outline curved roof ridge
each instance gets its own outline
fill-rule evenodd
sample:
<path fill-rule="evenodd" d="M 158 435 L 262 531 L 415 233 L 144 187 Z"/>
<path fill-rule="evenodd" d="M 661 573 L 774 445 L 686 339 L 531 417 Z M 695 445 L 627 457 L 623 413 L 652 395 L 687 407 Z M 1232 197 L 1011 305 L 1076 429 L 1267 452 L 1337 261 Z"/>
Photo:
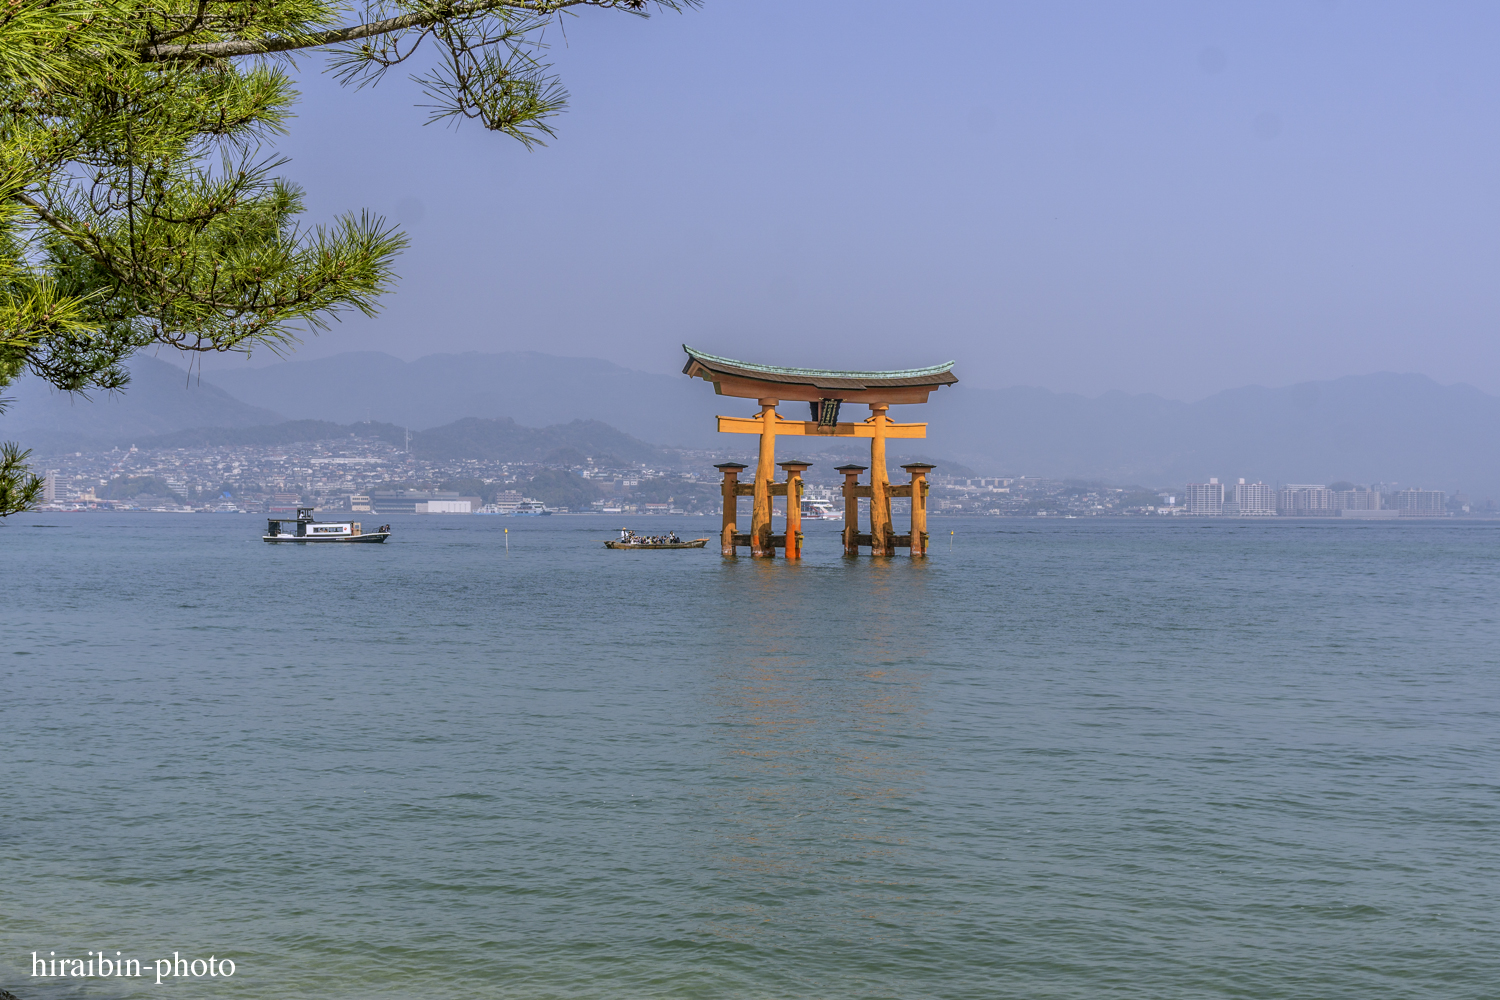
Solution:
<path fill-rule="evenodd" d="M 814 369 L 765 365 L 736 360 L 699 351 L 683 343 L 683 350 L 691 357 L 702 361 L 719 363 L 746 370 L 769 374 L 857 380 L 874 379 L 911 378 L 946 373 L 957 363 L 951 360 L 942 364 L 923 368 L 887 371 L 851 371 Z"/>

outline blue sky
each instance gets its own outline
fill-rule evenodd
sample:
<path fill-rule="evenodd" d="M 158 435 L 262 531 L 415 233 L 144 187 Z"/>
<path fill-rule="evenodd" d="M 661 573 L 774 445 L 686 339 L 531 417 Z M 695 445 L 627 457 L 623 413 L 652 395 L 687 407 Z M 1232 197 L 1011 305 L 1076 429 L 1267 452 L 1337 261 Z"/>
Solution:
<path fill-rule="evenodd" d="M 680 365 L 679 342 L 770 363 L 886 368 L 954 359 L 972 385 L 1028 384 L 1091 394 L 1117 389 L 1191 399 L 1244 383 L 1275 385 L 1381 370 L 1414 371 L 1500 393 L 1500 194 L 1500 61 L 1493 58 L 1500 8 L 1492 4 L 1314 3 L 864 3 L 707 0 L 703 10 L 639 19 L 587 10 L 550 52 L 573 98 L 553 143 L 535 152 L 476 127 L 425 126 L 420 90 L 401 76 L 362 92 L 338 88 L 313 60 L 302 63 L 299 115 L 279 150 L 294 157 L 284 174 L 307 188 L 311 222 L 366 207 L 402 222 L 414 244 L 398 265 L 403 281 L 378 320 L 350 320 L 304 345 L 301 357 L 372 348 L 408 358 L 441 351 L 533 349 L 670 372 Z"/>

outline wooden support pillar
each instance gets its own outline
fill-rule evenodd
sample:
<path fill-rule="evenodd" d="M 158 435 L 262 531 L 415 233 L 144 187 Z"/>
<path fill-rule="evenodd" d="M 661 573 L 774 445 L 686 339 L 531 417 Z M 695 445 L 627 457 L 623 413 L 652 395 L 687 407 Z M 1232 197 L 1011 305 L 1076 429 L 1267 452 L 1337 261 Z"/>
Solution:
<path fill-rule="evenodd" d="M 757 558 L 771 558 L 775 556 L 775 549 L 772 543 L 772 512 L 770 487 L 774 477 L 774 458 L 777 415 L 775 409 L 778 399 L 763 398 L 757 401 L 762 408 L 760 415 L 761 427 L 757 468 L 754 484 L 751 532 L 751 556 Z"/>
<path fill-rule="evenodd" d="M 714 466 L 724 474 L 721 487 L 722 503 L 721 542 L 722 555 L 728 557 L 736 557 L 735 536 L 736 532 L 738 485 L 737 479 L 739 472 L 748 467 L 742 463 L 728 462 Z"/>
<path fill-rule="evenodd" d="M 801 475 L 810 467 L 811 463 L 799 461 L 780 462 L 778 466 L 787 472 L 787 505 L 784 554 L 787 559 L 800 559 L 802 546 L 801 519 L 800 509 L 802 490 Z"/>
<path fill-rule="evenodd" d="M 871 502 L 871 554 L 878 556 L 894 556 L 893 529 L 890 509 L 889 486 L 886 464 L 886 444 L 887 404 L 871 403 L 870 408 L 874 424 L 871 440 Z"/>
<path fill-rule="evenodd" d="M 855 556 L 859 555 L 858 538 L 859 533 L 858 481 L 859 474 L 867 468 L 850 463 L 842 466 L 836 467 L 836 471 L 844 474 L 843 494 L 845 505 L 845 526 L 843 534 L 844 552 L 845 556 Z"/>
<path fill-rule="evenodd" d="M 903 465 L 902 469 L 911 475 L 911 503 L 910 556 L 915 557 L 925 557 L 927 553 L 927 489 L 926 476 L 935 466 L 928 463 L 912 463 Z"/>

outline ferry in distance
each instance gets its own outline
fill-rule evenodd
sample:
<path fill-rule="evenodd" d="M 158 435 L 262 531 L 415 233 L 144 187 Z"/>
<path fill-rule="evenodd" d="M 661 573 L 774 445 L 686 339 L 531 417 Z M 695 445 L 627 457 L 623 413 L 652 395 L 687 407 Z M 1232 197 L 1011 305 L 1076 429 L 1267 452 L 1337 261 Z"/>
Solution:
<path fill-rule="evenodd" d="M 801 502 L 801 515 L 804 520 L 844 520 L 844 512 L 835 505 L 832 491 L 825 488 L 814 487 L 806 491 Z"/>
<path fill-rule="evenodd" d="M 314 521 L 313 516 L 314 508 L 300 506 L 294 519 L 269 519 L 267 532 L 262 539 L 268 543 L 382 543 L 390 536 L 390 524 L 383 525 L 373 532 L 363 532 L 361 522 L 349 521 Z M 295 527 L 289 531 L 282 528 L 286 524 L 291 524 Z"/>
<path fill-rule="evenodd" d="M 514 494 L 506 494 L 496 498 L 495 502 L 480 507 L 475 513 L 483 515 L 528 516 L 550 516 L 553 512 L 541 502 L 530 498 L 522 498 Z"/>

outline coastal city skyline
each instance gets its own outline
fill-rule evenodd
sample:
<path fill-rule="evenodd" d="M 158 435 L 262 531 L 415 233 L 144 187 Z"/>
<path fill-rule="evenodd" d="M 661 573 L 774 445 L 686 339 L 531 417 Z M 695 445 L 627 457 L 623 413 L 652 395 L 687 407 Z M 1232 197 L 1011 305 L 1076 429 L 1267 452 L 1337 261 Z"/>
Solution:
<path fill-rule="evenodd" d="M 285 513 L 304 503 L 328 511 L 351 511 L 384 492 L 389 502 L 369 507 L 375 513 L 412 513 L 421 501 L 463 501 L 467 509 L 447 509 L 445 513 L 475 513 L 503 492 L 561 513 L 709 514 L 718 498 L 714 463 L 743 455 L 664 452 L 665 464 L 655 465 L 576 455 L 577 461 L 504 461 L 473 458 L 422 459 L 388 441 L 348 438 L 281 445 L 196 448 L 117 449 L 54 458 L 46 472 L 46 509 Z M 1336 517 L 1378 520 L 1397 517 L 1498 516 L 1500 508 L 1472 501 L 1467 494 L 1391 482 L 1305 484 L 1207 480 L 1174 486 L 1092 483 L 1044 477 L 977 475 L 938 469 L 931 475 L 932 515 L 1043 516 L 1119 516 Z M 828 461 L 805 472 L 807 482 L 829 489 L 839 481 Z M 444 488 L 444 484 L 463 484 L 462 490 Z"/>
<path fill-rule="evenodd" d="M 157 357 L 138 358 L 125 393 L 74 399 L 21 379 L 4 393 L 16 400 L 0 418 L 0 440 L 25 441 L 41 468 L 56 467 L 52 456 L 136 446 L 148 449 L 235 440 L 283 441 L 308 436 L 377 436 L 425 457 L 490 455 L 540 460 L 562 448 L 648 465 L 679 464 L 681 456 L 745 456 L 714 430 L 714 414 L 749 415 L 754 406 L 694 390 L 690 380 L 621 368 L 600 359 L 573 359 L 533 352 L 430 356 L 410 365 L 374 353 L 285 363 L 234 376 L 192 374 Z M 1484 459 L 1500 431 L 1500 399 L 1464 386 L 1441 386 L 1422 378 L 1389 374 L 1270 390 L 1248 387 L 1191 405 L 1118 393 L 1090 399 L 1023 387 L 994 392 L 959 383 L 928 407 L 929 438 L 898 447 L 897 454 L 939 462 L 945 474 L 1024 476 L 1174 490 L 1213 476 L 1270 483 L 1389 482 L 1468 495 L 1478 507 L 1500 497 L 1500 467 Z M 568 370 L 569 392 L 547 391 L 549 371 Z M 821 464 L 826 446 L 810 440 L 802 457 Z M 575 421 L 615 433 L 593 439 Z"/>

